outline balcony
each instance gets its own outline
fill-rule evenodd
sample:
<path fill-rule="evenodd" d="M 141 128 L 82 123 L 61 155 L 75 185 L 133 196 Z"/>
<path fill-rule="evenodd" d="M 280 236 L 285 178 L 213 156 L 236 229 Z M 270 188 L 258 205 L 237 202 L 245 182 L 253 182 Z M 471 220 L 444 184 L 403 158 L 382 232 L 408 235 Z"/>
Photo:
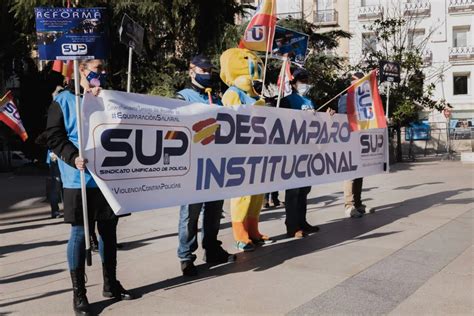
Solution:
<path fill-rule="evenodd" d="M 318 10 L 315 12 L 314 23 L 319 25 L 322 26 L 337 26 L 338 24 L 338 12 L 335 10 Z"/>
<path fill-rule="evenodd" d="M 470 13 L 474 11 L 474 0 L 449 0 L 448 12 L 452 14 L 465 13 Z"/>
<path fill-rule="evenodd" d="M 432 65 L 433 55 L 432 51 L 428 49 L 426 49 L 421 52 L 423 64 L 426 68 L 426 66 L 430 66 Z"/>
<path fill-rule="evenodd" d="M 299 12 L 294 12 L 280 13 L 276 14 L 277 18 L 280 19 L 302 19 L 302 13 L 301 11 Z"/>
<path fill-rule="evenodd" d="M 382 16 L 383 11 L 383 7 L 379 5 L 371 5 L 369 6 L 363 6 L 359 8 L 358 17 L 359 20 L 367 20 L 381 18 Z"/>
<path fill-rule="evenodd" d="M 455 47 L 449 48 L 449 61 L 454 62 L 474 61 L 474 46 L 469 46 L 467 47 Z"/>
<path fill-rule="evenodd" d="M 407 2 L 403 3 L 403 7 L 404 15 L 407 16 L 430 16 L 431 9 L 431 5 L 430 1 L 426 0 L 418 0 L 420 1 L 412 2 Z"/>

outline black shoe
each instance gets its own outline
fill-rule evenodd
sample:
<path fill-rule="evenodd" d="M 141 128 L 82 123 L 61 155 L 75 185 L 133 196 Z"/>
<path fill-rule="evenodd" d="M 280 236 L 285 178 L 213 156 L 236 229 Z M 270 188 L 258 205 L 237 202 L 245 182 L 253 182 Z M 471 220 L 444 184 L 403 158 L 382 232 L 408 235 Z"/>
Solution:
<path fill-rule="evenodd" d="M 120 300 L 132 300 L 136 298 L 131 292 L 123 288 L 123 287 L 119 281 L 115 281 L 115 285 L 112 287 L 109 286 L 106 291 L 104 286 L 103 294 L 104 297 L 109 298 L 114 298 Z"/>
<path fill-rule="evenodd" d="M 90 316 L 91 314 L 89 303 L 86 295 L 85 280 L 85 275 L 84 268 L 80 268 L 75 270 L 71 270 L 70 273 L 73 286 L 73 309 L 76 316 Z"/>
<path fill-rule="evenodd" d="M 193 263 L 192 261 L 182 261 L 181 264 L 181 269 L 183 276 L 190 276 L 188 277 L 196 276 L 198 273 L 198 271 L 196 267 Z"/>
<path fill-rule="evenodd" d="M 116 265 L 107 265 L 103 264 L 103 274 L 104 284 L 102 293 L 104 297 L 110 298 L 114 298 L 118 300 L 132 300 L 136 298 L 132 293 L 123 288 L 123 287 L 116 277 Z"/>
<path fill-rule="evenodd" d="M 320 229 L 319 227 L 315 225 L 316 226 L 311 225 L 307 223 L 303 226 L 303 230 L 304 232 L 309 234 L 310 233 L 315 233 L 319 231 Z"/>
<path fill-rule="evenodd" d="M 230 263 L 235 262 L 237 258 L 235 254 L 230 254 L 221 247 L 219 246 L 214 250 L 206 250 L 203 259 L 206 263 L 211 264 L 215 264 Z"/>
<path fill-rule="evenodd" d="M 90 243 L 91 251 L 93 252 L 97 252 L 99 251 L 98 246 L 98 241 L 96 236 L 95 233 L 92 233 L 90 239 Z"/>
<path fill-rule="evenodd" d="M 278 200 L 273 200 L 273 206 L 275 207 L 279 207 L 281 204 L 280 200 L 276 199 Z"/>
<path fill-rule="evenodd" d="M 60 218 L 61 216 L 62 215 L 58 212 L 52 212 L 51 214 L 51 218 L 54 218 L 52 219 L 56 218 Z"/>

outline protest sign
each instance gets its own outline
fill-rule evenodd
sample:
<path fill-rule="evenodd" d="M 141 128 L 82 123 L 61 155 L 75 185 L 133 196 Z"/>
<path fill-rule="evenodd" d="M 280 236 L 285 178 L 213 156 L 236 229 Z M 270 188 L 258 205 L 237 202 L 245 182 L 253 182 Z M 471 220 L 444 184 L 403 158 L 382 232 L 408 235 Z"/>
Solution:
<path fill-rule="evenodd" d="M 84 142 L 88 168 L 113 209 L 118 214 L 241 196 L 338 181 L 371 175 L 383 172 L 386 159 L 386 138 L 385 129 L 379 129 L 351 132 L 346 115 L 329 116 L 328 114 L 244 105 L 232 107 L 222 107 L 187 102 L 160 97 L 104 90 L 98 98 L 86 93 L 82 109 L 85 125 Z"/>
<path fill-rule="evenodd" d="M 126 14 L 124 14 L 119 31 L 120 42 L 132 48 L 136 53 L 140 54 L 143 50 L 144 28 L 133 20 Z"/>
<path fill-rule="evenodd" d="M 309 38 L 307 34 L 302 33 L 287 29 L 280 26 L 276 26 L 272 49 L 272 56 L 280 56 L 287 55 L 290 60 L 291 61 L 301 65 L 303 65 L 305 61 L 308 47 L 308 42 Z"/>
<path fill-rule="evenodd" d="M 77 59 L 105 59 L 107 54 L 107 42 L 106 29 L 105 8 L 61 8 L 39 7 L 35 9 L 36 26 L 38 50 L 40 59 L 45 60 L 53 60 L 60 59 L 64 60 Z"/>

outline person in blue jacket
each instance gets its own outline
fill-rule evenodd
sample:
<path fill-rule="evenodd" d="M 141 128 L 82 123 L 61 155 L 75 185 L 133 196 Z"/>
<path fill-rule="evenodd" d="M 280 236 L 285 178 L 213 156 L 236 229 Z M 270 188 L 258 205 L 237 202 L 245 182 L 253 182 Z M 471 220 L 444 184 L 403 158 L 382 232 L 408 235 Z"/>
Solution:
<path fill-rule="evenodd" d="M 85 170 L 89 222 L 91 228 L 96 221 L 100 237 L 99 242 L 99 251 L 102 262 L 104 284 L 102 293 L 104 297 L 128 300 L 135 298 L 130 292 L 124 289 L 116 277 L 116 268 L 117 264 L 116 245 L 117 241 L 116 230 L 118 219 L 86 168 L 87 161 L 79 156 L 77 123 L 74 84 L 72 84 L 56 96 L 49 110 L 46 130 L 48 147 L 58 158 L 58 164 L 63 184 L 64 208 L 64 222 L 71 224 L 71 231 L 67 246 L 67 259 L 73 287 L 73 307 L 76 315 L 90 315 L 91 313 L 86 293 L 85 280 L 85 237 L 81 195 L 80 170 Z M 79 65 L 81 93 L 87 92 L 97 96 L 105 80 L 102 70 L 103 64 L 101 60 L 81 60 Z"/>
<path fill-rule="evenodd" d="M 218 200 L 185 205 L 181 206 L 180 211 L 178 234 L 179 236 L 179 244 L 177 252 L 181 267 L 182 272 L 184 276 L 195 276 L 198 272 L 194 262 L 197 256 L 193 253 L 198 249 L 198 220 L 202 210 L 203 215 L 202 246 L 205 251 L 204 256 L 204 261 L 209 264 L 218 264 L 236 261 L 236 256 L 225 251 L 221 246 L 221 242 L 217 238 L 220 226 L 220 222 L 224 200 Z M 191 102 L 197 102 L 205 104 L 211 104 L 222 105 L 220 100 L 212 91 L 213 84 L 212 71 L 214 67 L 208 58 L 199 54 L 191 60 L 189 67 L 189 73 L 191 81 L 191 87 L 177 92 L 176 98 Z"/>
<path fill-rule="evenodd" d="M 307 196 L 311 190 L 311 186 L 298 188 L 288 189 L 285 192 L 285 206 L 286 218 L 285 223 L 288 237 L 293 237 L 297 239 L 300 239 L 306 236 L 307 234 L 319 231 L 319 227 L 310 225 L 306 220 L 307 206 Z M 309 78 L 308 72 L 302 68 L 297 68 L 292 71 L 293 80 L 290 82 L 292 87 L 292 93 L 281 100 L 281 107 L 296 110 L 314 110 L 314 105 L 311 99 L 306 96 L 311 88 L 308 82 Z"/>

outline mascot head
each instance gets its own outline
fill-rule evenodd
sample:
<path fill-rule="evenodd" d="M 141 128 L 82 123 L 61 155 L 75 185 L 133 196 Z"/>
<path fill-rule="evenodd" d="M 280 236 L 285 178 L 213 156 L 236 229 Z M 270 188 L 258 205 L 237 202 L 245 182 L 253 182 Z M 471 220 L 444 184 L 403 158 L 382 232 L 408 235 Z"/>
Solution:
<path fill-rule="evenodd" d="M 251 96 L 257 96 L 261 94 L 261 90 L 263 86 L 262 78 L 263 72 L 263 62 L 255 53 L 247 49 L 232 48 L 225 51 L 220 58 L 221 69 L 220 76 L 223 81 L 229 86 L 234 86 L 244 91 Z"/>

